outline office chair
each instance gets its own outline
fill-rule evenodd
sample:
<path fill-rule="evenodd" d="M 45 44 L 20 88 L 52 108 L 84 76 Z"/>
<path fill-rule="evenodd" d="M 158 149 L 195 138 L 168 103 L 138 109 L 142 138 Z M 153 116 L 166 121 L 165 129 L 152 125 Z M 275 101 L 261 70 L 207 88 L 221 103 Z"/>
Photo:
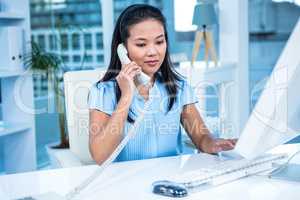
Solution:
<path fill-rule="evenodd" d="M 105 70 L 101 69 L 97 69 L 93 70 L 72 71 L 64 73 L 64 91 L 65 95 L 66 115 L 68 133 L 69 135 L 70 149 L 54 151 L 53 155 L 51 160 L 53 167 L 69 167 L 85 165 L 90 164 L 95 164 L 90 154 L 88 146 L 89 134 L 89 114 L 87 101 L 89 91 L 92 85 L 102 78 L 104 74 Z"/>

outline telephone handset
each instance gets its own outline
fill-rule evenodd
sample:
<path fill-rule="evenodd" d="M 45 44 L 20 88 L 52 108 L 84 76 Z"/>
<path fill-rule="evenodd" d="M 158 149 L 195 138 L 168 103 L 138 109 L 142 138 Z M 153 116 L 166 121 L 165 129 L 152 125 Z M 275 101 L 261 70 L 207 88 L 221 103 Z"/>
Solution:
<path fill-rule="evenodd" d="M 122 43 L 118 45 L 117 49 L 117 53 L 122 64 L 129 64 L 131 62 L 130 59 L 129 59 L 127 54 L 128 54 L 127 50 L 123 43 Z M 149 83 L 150 79 L 150 77 L 144 73 L 142 72 L 135 77 L 135 78 L 138 83 L 143 85 L 147 85 Z"/>

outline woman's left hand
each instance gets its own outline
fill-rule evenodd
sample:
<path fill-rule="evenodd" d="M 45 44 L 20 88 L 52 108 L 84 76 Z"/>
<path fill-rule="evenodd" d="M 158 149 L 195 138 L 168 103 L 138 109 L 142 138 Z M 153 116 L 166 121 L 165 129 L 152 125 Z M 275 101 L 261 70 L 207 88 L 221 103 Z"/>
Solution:
<path fill-rule="evenodd" d="M 234 148 L 237 141 L 237 139 L 223 139 L 219 138 L 221 139 L 215 139 L 211 140 L 210 144 L 207 147 L 206 152 L 209 153 L 217 153 L 221 151 L 233 150 L 232 149 Z"/>

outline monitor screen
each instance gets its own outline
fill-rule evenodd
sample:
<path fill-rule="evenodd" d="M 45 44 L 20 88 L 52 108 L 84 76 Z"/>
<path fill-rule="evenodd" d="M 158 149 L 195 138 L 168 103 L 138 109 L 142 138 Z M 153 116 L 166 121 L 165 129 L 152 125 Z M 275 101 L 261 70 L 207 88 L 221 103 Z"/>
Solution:
<path fill-rule="evenodd" d="M 273 148 L 290 140 L 299 135 L 300 131 L 300 58 L 299 54 L 300 50 L 300 21 L 299 19 L 271 74 L 256 105 L 255 106 L 235 147 L 235 152 L 236 152 L 246 158 L 254 158 Z"/>

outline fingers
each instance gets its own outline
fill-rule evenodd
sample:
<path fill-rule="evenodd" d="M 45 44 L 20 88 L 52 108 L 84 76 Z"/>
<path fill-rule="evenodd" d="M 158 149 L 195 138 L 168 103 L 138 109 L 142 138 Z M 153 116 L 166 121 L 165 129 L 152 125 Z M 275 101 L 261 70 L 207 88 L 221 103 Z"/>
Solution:
<path fill-rule="evenodd" d="M 237 140 L 235 139 L 229 139 L 227 140 L 223 139 L 219 139 L 215 142 L 214 151 L 217 152 L 231 150 L 234 148 Z"/>
<path fill-rule="evenodd" d="M 127 74 L 128 74 L 133 70 L 139 68 L 141 68 L 134 62 L 132 62 L 128 64 L 122 66 L 122 70 L 120 71 L 122 71 Z"/>
<path fill-rule="evenodd" d="M 236 144 L 238 140 L 239 139 L 229 139 L 235 144 Z"/>
<path fill-rule="evenodd" d="M 128 70 L 127 72 L 130 77 L 132 78 L 136 76 L 137 74 L 141 73 L 141 67 L 137 66 L 135 66 L 129 69 Z"/>
<path fill-rule="evenodd" d="M 124 65 L 123 68 L 120 73 L 123 73 L 121 74 L 126 75 L 130 77 L 131 78 L 132 78 L 141 72 L 141 67 L 136 64 L 137 63 L 132 62 L 127 65 Z"/>
<path fill-rule="evenodd" d="M 212 153 L 217 153 L 221 151 L 222 151 L 222 147 L 220 146 L 214 146 L 212 149 Z"/>

